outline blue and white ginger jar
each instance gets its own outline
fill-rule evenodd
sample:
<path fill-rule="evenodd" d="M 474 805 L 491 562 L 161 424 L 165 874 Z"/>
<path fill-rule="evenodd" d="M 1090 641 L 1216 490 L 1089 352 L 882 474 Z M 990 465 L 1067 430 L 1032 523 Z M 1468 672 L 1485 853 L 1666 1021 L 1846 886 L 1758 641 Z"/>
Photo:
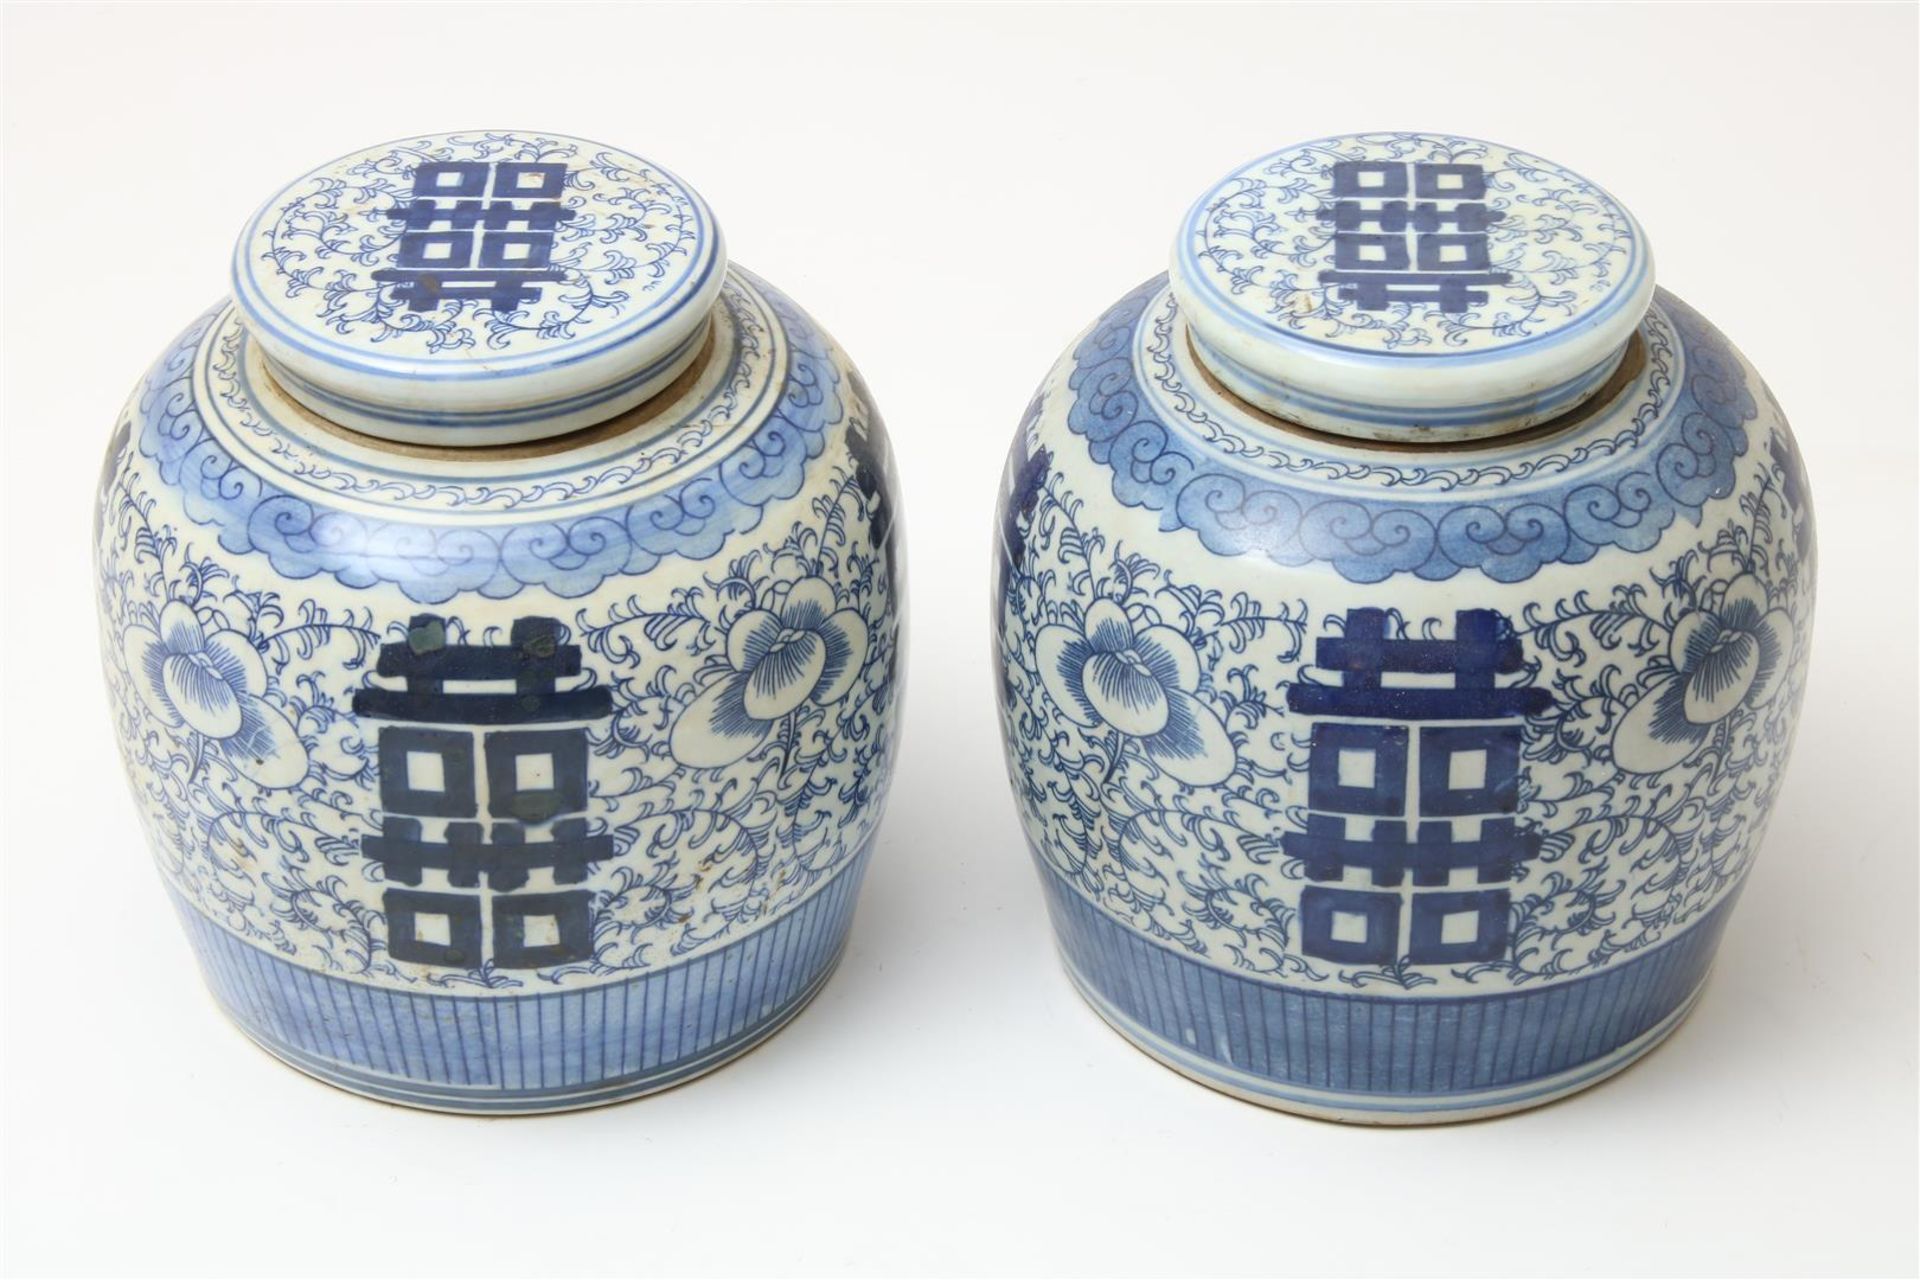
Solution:
<path fill-rule="evenodd" d="M 1647 236 L 1621 204 L 1575 172 L 1505 146 L 1439 134 L 1379 133 L 1330 138 L 1282 150 L 1238 169 L 1194 203 L 1173 244 L 1171 270 L 1125 295 L 1076 341 L 1038 389 L 1017 434 L 999 508 L 996 631 L 1008 772 L 1070 975 L 1097 1011 L 1130 1041 L 1177 1071 L 1245 1099 L 1312 1115 L 1376 1124 L 1482 1117 L 1544 1103 L 1617 1072 L 1669 1035 L 1694 1002 L 1759 845 L 1786 765 L 1807 669 L 1816 552 L 1807 483 L 1788 423 L 1758 376 L 1715 328 L 1655 284 Z"/>
<path fill-rule="evenodd" d="M 787 297 L 729 262 L 714 214 L 687 184 L 646 159 L 575 138 L 515 131 L 420 136 L 352 153 L 289 184 L 245 226 L 232 261 L 232 295 L 193 322 L 141 383 L 121 416 L 100 481 L 96 555 L 105 674 L 127 774 L 166 886 L 219 1003 L 250 1037 L 297 1068 L 353 1091 L 415 1106 L 483 1113 L 552 1110 L 609 1102 L 670 1085 L 731 1059 L 782 1026 L 821 988 L 842 949 L 887 790 L 897 735 L 901 629 L 897 503 L 885 431 L 858 374 L 833 341 Z"/>

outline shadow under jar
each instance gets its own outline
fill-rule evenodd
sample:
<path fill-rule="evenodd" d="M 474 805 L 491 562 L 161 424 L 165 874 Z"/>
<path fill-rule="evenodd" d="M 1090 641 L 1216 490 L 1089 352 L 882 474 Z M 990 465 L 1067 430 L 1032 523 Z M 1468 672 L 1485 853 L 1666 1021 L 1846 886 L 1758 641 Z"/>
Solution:
<path fill-rule="evenodd" d="M 123 411 L 100 478 L 96 549 L 104 669 L 124 765 L 165 884 L 219 1003 L 251 1038 L 297 1068 L 351 1091 L 415 1106 L 470 1112 L 537 1112 L 605 1103 L 670 1085 L 725 1062 L 777 1030 L 821 988 L 843 946 L 887 790 L 897 731 L 900 627 L 895 487 L 884 428 L 858 375 L 832 339 L 779 291 L 729 263 L 713 213 L 681 180 L 645 159 L 575 138 L 506 131 L 420 136 L 355 152 L 300 178 L 270 199 L 242 232 L 232 263 L 233 296 L 197 319 L 155 365 Z"/>
<path fill-rule="evenodd" d="M 1805 474 L 1783 414 L 1750 366 L 1704 318 L 1656 286 L 1645 232 L 1605 191 L 1552 162 L 1496 144 L 1437 134 L 1383 133 L 1326 138 L 1254 160 L 1198 199 L 1176 235 L 1170 272 L 1128 293 L 1078 339 L 1041 385 L 1016 435 L 999 511 L 995 607 L 999 689 L 1010 778 L 1070 977 L 1104 1019 L 1154 1058 L 1205 1084 L 1271 1107 L 1361 1123 L 1424 1123 L 1493 1115 L 1547 1102 L 1617 1072 L 1668 1036 L 1696 1000 L 1780 787 L 1804 686 L 1814 597 L 1814 530 Z"/>

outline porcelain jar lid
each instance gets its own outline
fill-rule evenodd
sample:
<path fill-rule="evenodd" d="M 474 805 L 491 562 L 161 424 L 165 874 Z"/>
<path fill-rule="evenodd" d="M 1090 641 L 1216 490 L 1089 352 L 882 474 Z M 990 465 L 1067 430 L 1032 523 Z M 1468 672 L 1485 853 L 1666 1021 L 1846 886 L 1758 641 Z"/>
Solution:
<path fill-rule="evenodd" d="M 1259 408 L 1299 424 L 1344 435 L 1400 441 L 1470 439 L 1522 429 L 1564 414 L 1600 389 L 1618 366 L 1654 295 L 1653 259 L 1643 231 L 1628 211 L 1598 186 L 1558 164 L 1499 144 L 1433 133 L 1362 133 L 1303 143 L 1262 157 L 1234 171 L 1197 200 L 1183 222 L 1172 251 L 1171 286 L 1199 358 L 1227 388 Z"/>
<path fill-rule="evenodd" d="M 240 235 L 232 262 L 232 287 L 247 328 L 286 391 L 320 416 L 371 436 L 419 444 L 462 446 L 518 443 L 573 431 L 623 412 L 667 385 L 699 356 L 727 267 L 722 233 L 702 198 L 672 173 L 639 156 L 576 138 L 521 130 L 420 135 L 350 153 L 295 180 L 266 202 Z"/>

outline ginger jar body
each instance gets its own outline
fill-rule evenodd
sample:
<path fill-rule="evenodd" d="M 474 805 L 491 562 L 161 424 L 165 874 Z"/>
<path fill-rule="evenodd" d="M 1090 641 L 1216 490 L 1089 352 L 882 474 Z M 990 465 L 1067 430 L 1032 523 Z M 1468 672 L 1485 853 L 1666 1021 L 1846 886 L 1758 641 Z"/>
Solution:
<path fill-rule="evenodd" d="M 248 1035 L 294 1066 L 347 1089 L 410 1105 L 482 1113 L 591 1106 L 660 1088 L 720 1064 L 771 1034 L 818 990 L 841 951 L 886 794 L 897 729 L 900 591 L 893 476 L 882 422 L 849 360 L 794 302 L 728 261 L 712 213 L 686 185 L 646 160 L 575 138 L 505 132 L 425 136 L 356 153 L 298 180 L 267 203 L 240 238 L 231 297 L 192 323 L 136 390 L 119 421 L 100 484 L 96 547 L 104 669 L 128 777 L 166 887 L 219 1002 Z"/>
<path fill-rule="evenodd" d="M 1099 1013 L 1136 1046 L 1192 1078 L 1265 1105 L 1341 1120 L 1408 1124 L 1491 1115 L 1549 1101 L 1616 1072 L 1670 1033 L 1694 1002 L 1759 845 L 1787 760 L 1806 670 L 1814 591 L 1814 524 L 1793 434 L 1763 383 L 1717 329 L 1654 283 L 1644 231 L 1599 188 L 1535 155 L 1445 135 L 1367 133 L 1289 148 L 1239 170 L 1197 203 L 1175 242 L 1172 271 L 1125 295 L 1079 338 L 1043 382 L 1018 429 L 999 510 L 995 618 L 1004 734 L 1011 782 L 1070 976 Z"/>

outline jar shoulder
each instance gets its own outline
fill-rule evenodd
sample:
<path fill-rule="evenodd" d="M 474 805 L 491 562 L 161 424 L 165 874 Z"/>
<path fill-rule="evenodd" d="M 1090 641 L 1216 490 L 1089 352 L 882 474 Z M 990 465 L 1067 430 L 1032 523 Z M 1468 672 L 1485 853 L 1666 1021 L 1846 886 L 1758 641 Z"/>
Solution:
<path fill-rule="evenodd" d="M 1648 553 L 1676 526 L 1698 526 L 1758 472 L 1773 470 L 1810 538 L 1811 511 L 1804 469 L 1784 415 L 1755 370 L 1710 323 L 1670 293 L 1659 293 L 1603 403 L 1567 423 L 1462 448 L 1390 448 L 1306 432 L 1265 417 L 1225 392 L 1198 363 L 1163 276 L 1122 297 L 1076 340 L 1044 380 L 1021 423 L 1009 467 L 1013 501 L 1031 501 L 1016 478 L 1048 469 L 1074 490 L 1090 518 L 1144 543 L 1196 544 L 1204 558 L 1265 562 L 1367 584 L 1400 577 L 1438 583 L 1476 572 L 1502 583 L 1521 582 L 1552 566 L 1585 564 L 1611 552 Z"/>
<path fill-rule="evenodd" d="M 265 556 L 284 578 L 326 575 L 342 585 L 387 584 L 428 605 L 469 590 L 497 599 L 533 589 L 572 599 L 665 564 L 686 568 L 726 556 L 743 535 L 841 486 L 855 486 L 890 540 L 898 494 L 884 425 L 863 380 L 845 353 L 802 309 L 768 284 L 737 268 L 730 270 L 704 358 L 654 404 L 555 442 L 460 451 L 396 446 L 330 427 L 281 392 L 231 305 L 216 306 L 187 327 L 135 388 L 110 440 L 98 491 L 102 519 L 116 473 L 213 535 L 229 554 Z"/>

